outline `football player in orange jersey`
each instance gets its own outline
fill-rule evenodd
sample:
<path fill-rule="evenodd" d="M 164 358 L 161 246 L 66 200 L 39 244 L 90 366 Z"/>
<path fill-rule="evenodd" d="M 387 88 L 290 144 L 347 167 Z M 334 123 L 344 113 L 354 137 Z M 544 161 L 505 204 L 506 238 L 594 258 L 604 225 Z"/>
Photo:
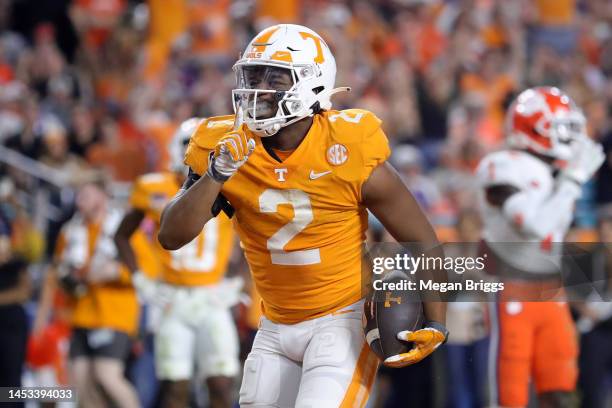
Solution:
<path fill-rule="evenodd" d="M 336 67 L 333 55 L 325 42 L 317 33 L 303 26 L 284 24 L 266 28 L 251 41 L 242 57 L 234 66 L 239 88 L 233 92 L 236 115 L 210 118 L 201 122 L 191 139 L 185 159 L 191 170 L 188 180 L 179 194 L 165 208 L 158 238 L 165 248 L 176 249 L 193 239 L 204 224 L 222 209 L 235 213 L 237 230 L 258 291 L 261 295 L 264 316 L 245 366 L 240 395 L 240 406 L 315 407 L 364 406 L 379 364 L 365 341 L 361 326 L 363 302 L 361 252 L 367 226 L 367 209 L 371 210 L 399 242 L 415 242 L 430 248 L 438 245 L 434 231 L 412 196 L 393 169 L 386 163 L 390 150 L 379 119 L 367 111 L 356 109 L 340 111 L 331 110 L 330 96 L 344 88 L 334 89 Z M 421 330 L 397 333 L 401 340 L 414 341 L 415 347 L 406 353 L 388 358 L 384 363 L 396 368 L 416 363 L 434 351 L 446 339 L 445 308 L 441 302 L 425 303 L 426 322 Z"/>
<path fill-rule="evenodd" d="M 171 171 L 149 174 L 136 179 L 130 201 L 130 208 L 118 229 L 115 240 L 122 259 L 133 273 L 134 284 L 142 298 L 152 306 L 162 310 L 155 336 L 155 357 L 157 377 L 162 381 L 160 393 L 162 407 L 186 407 L 189 402 L 190 382 L 192 378 L 206 380 L 212 407 L 231 407 L 232 381 L 239 371 L 237 331 L 229 308 L 237 301 L 240 289 L 235 280 L 223 280 L 233 243 L 233 232 L 230 220 L 224 215 L 210 220 L 190 243 L 177 251 L 167 251 L 155 242 L 156 259 L 160 267 L 160 281 L 154 281 L 139 270 L 130 239 L 146 216 L 158 226 L 161 211 L 166 202 L 177 193 L 187 174 L 187 167 L 182 163 L 189 138 L 201 120 L 193 118 L 184 122 L 176 132 L 170 145 Z"/>

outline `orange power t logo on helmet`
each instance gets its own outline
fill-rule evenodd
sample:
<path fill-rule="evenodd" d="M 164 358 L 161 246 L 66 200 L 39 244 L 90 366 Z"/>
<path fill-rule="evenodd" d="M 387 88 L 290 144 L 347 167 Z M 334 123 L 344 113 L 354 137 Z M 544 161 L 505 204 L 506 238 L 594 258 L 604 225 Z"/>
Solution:
<path fill-rule="evenodd" d="M 308 39 L 308 38 L 312 39 L 315 43 L 316 48 L 317 50 L 317 54 L 314 60 L 315 63 L 319 63 L 320 64 L 324 62 L 324 58 L 321 43 L 323 40 L 317 36 L 307 32 L 300 32 L 301 37 L 304 39 Z"/>

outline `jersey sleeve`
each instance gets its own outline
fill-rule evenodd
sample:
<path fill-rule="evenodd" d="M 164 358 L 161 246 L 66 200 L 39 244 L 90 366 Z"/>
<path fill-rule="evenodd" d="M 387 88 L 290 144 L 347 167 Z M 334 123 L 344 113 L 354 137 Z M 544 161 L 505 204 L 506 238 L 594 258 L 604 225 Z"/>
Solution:
<path fill-rule="evenodd" d="M 363 144 L 365 152 L 363 166 L 364 164 L 363 171 L 362 182 L 365 182 L 369 177 L 374 168 L 387 160 L 391 153 L 388 138 L 380 126 L 374 132 L 364 137 Z"/>
<path fill-rule="evenodd" d="M 199 176 L 201 176 L 207 171 L 208 165 L 208 157 L 211 150 L 212 152 L 212 148 L 205 148 L 197 144 L 194 139 L 191 139 L 187 148 L 184 162 L 193 172 Z"/>
<path fill-rule="evenodd" d="M 359 182 L 359 188 L 358 193 L 360 196 L 362 186 L 369 178 L 373 170 L 388 159 L 391 153 L 388 139 L 382 128 L 382 121 L 372 113 L 367 112 L 364 117 L 364 128 L 360 151 L 362 156 L 361 171 Z"/>
<path fill-rule="evenodd" d="M 142 178 L 138 178 L 134 185 L 132 192 L 130 196 L 129 202 L 131 207 L 145 212 L 149 209 L 150 199 L 150 195 Z"/>
<path fill-rule="evenodd" d="M 370 176 L 374 168 L 387 160 L 391 152 L 388 139 L 381 127 L 382 121 L 371 112 L 360 109 L 348 109 L 341 111 L 332 111 L 327 114 L 330 125 L 331 140 L 328 144 L 334 146 L 339 145 L 346 149 L 346 160 L 338 164 L 333 165 L 334 173 L 337 177 L 349 183 L 358 201 L 361 202 L 361 187 Z"/>
<path fill-rule="evenodd" d="M 194 173 L 201 176 L 208 170 L 208 157 L 210 152 L 214 149 L 217 142 L 223 135 L 232 129 L 234 120 L 234 115 L 216 117 L 202 120 L 192 136 L 186 150 L 184 163 L 191 168 Z"/>
<path fill-rule="evenodd" d="M 521 180 L 520 173 L 517 169 L 517 159 L 506 152 L 498 152 L 485 157 L 479 164 L 476 170 L 476 178 L 481 188 L 503 185 L 509 185 L 520 189 L 524 186 Z"/>

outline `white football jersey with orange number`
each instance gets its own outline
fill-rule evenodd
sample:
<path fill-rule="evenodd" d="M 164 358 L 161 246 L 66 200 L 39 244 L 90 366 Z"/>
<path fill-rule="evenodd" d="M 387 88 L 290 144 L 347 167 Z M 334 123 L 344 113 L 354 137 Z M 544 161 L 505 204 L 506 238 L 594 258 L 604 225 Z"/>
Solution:
<path fill-rule="evenodd" d="M 299 146 L 282 163 L 268 153 L 257 136 L 243 126 L 243 130 L 256 140 L 256 148 L 246 163 L 223 185 L 222 192 L 235 209 L 236 225 L 257 289 L 262 297 L 264 314 L 272 321 L 290 324 L 324 315 L 352 304 L 362 298 L 362 247 L 367 226 L 367 212 L 361 201 L 361 188 L 373 169 L 388 158 L 390 151 L 380 120 L 368 111 L 353 109 L 341 111 L 328 111 L 315 115 L 311 128 Z M 198 174 L 203 175 L 207 169 L 209 152 L 213 150 L 219 138 L 232 129 L 234 119 L 233 115 L 204 120 L 193 135 L 186 154 L 186 163 Z"/>

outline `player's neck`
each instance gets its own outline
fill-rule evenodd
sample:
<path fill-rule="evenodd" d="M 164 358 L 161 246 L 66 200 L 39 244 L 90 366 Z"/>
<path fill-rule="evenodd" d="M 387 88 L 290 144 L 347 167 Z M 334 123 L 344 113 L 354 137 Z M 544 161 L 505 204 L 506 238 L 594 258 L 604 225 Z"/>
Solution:
<path fill-rule="evenodd" d="M 313 122 L 313 117 L 307 117 L 287 127 L 283 128 L 274 136 L 262 138 L 262 142 L 267 149 L 274 149 L 282 151 L 288 151 L 296 149 L 307 134 Z"/>

